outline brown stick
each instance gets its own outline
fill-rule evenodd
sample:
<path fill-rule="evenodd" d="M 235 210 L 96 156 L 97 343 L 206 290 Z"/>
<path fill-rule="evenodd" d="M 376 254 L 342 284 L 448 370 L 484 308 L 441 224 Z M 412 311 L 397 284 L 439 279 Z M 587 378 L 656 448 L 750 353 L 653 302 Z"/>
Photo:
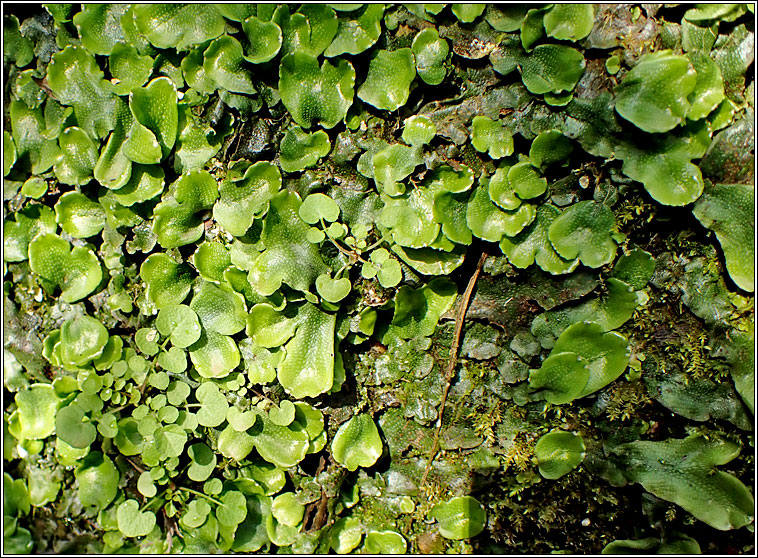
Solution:
<path fill-rule="evenodd" d="M 143 473 L 146 471 L 140 467 L 133 462 L 132 460 L 125 456 L 125 458 L 139 473 Z"/>
<path fill-rule="evenodd" d="M 452 379 L 455 370 L 465 316 L 467 312 L 475 285 L 488 255 L 485 249 L 481 255 L 476 268 L 471 277 L 464 292 L 456 318 L 454 334 L 448 363 L 445 373 L 445 381 L 436 427 L 432 450 L 420 484 L 424 485 L 439 448 L 439 437 L 441 432 L 443 416 Z"/>
<path fill-rule="evenodd" d="M 321 497 L 316 508 L 316 512 L 311 526 L 310 531 L 318 531 L 326 524 L 328 516 L 328 503 L 329 499 L 323 487 L 321 487 Z"/>
<path fill-rule="evenodd" d="M 167 546 L 167 554 L 170 554 L 173 544 L 173 532 L 172 534 L 173 526 L 168 522 L 168 518 L 166 514 L 165 509 L 162 509 L 162 512 L 164 520 L 164 525 L 166 526 Z"/>
<path fill-rule="evenodd" d="M 313 502 L 308 505 L 305 510 L 304 517 L 302 521 L 301 532 L 305 531 L 314 509 L 316 509 L 316 514 L 310 527 L 307 531 L 311 531 L 314 530 L 313 524 L 318 520 L 319 513 L 321 512 L 322 503 L 321 502 L 327 497 L 322 486 L 321 489 L 321 497 L 317 502 Z M 326 460 L 322 455 L 320 458 L 319 464 L 315 473 L 314 478 L 323 472 L 326 467 Z"/>

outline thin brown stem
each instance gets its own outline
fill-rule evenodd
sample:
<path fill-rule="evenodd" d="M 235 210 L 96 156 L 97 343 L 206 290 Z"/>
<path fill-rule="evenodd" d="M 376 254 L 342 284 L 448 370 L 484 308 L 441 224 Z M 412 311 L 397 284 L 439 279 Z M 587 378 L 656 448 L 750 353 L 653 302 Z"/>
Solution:
<path fill-rule="evenodd" d="M 173 525 L 170 524 L 164 508 L 163 507 L 162 512 L 164 523 L 165 527 L 166 525 L 167 546 L 167 554 L 170 554 L 173 544 L 173 535 L 172 533 L 173 529 Z"/>
<path fill-rule="evenodd" d="M 488 255 L 486 249 L 482 253 L 478 262 L 475 270 L 470 278 L 460 304 L 456 318 L 454 334 L 450 350 L 450 354 L 447 366 L 445 371 L 444 386 L 438 416 L 433 444 L 429 459 L 422 478 L 421 484 L 424 485 L 439 448 L 439 438 L 442 427 L 443 416 L 452 379 L 457 363 L 457 357 L 465 318 L 476 283 Z"/>
<path fill-rule="evenodd" d="M 140 395 L 141 396 L 143 396 L 148 383 L 148 377 L 147 374 L 142 384 L 139 389 Z"/>
<path fill-rule="evenodd" d="M 145 470 L 140 467 L 136 464 L 128 457 L 125 456 L 125 459 L 141 474 L 145 472 Z"/>

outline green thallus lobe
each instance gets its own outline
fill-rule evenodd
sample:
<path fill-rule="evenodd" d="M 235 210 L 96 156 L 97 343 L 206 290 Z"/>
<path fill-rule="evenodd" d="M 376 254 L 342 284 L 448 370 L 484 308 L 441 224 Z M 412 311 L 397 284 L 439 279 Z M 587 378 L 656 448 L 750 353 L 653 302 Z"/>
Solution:
<path fill-rule="evenodd" d="M 102 552 L 265 551 L 276 545 L 296 553 L 462 551 L 486 529 L 494 540 L 514 509 L 511 499 L 476 498 L 458 481 L 470 473 L 463 462 L 506 479 L 528 523 L 539 476 L 552 501 L 562 499 L 563 476 L 593 474 L 592 494 L 640 508 L 611 487 L 632 482 L 717 529 L 738 529 L 751 522 L 752 496 L 740 478 L 715 468 L 737 458 L 754 398 L 747 348 L 752 346 L 752 161 L 740 158 L 752 138 L 750 91 L 745 85 L 754 41 L 746 5 L 695 6 L 679 22 L 647 8 L 623 17 L 614 7 L 557 5 L 532 8 L 506 5 L 140 5 L 47 5 L 53 23 L 45 33 L 9 14 L 3 22 L 9 103 L 4 139 L 6 296 L 10 317 L 4 382 L 13 396 L 7 406 L 6 546 L 27 553 L 38 539 L 30 510 L 65 500 L 70 489 L 102 529 Z M 492 242 L 477 291 L 451 355 L 449 319 L 461 312 L 455 273 L 467 275 L 466 252 Z M 636 410 L 652 398 L 708 434 L 652 441 Z M 709 245 L 683 234 L 674 241 L 655 236 L 670 210 L 674 205 L 715 234 Z M 681 300 L 673 327 L 685 356 L 659 350 L 653 325 L 669 302 Z M 616 541 L 605 548 L 698 549 L 698 543 L 673 530 L 654 540 Z M 536 527 L 570 533 L 549 502 Z M 644 49 L 617 29 L 645 24 L 652 34 Z M 387 529 L 426 521 L 433 542 Z M 450 392 L 438 386 L 442 362 L 457 362 Z M 659 379 L 651 365 L 681 371 Z M 407 460 L 430 463 L 422 478 Z M 135 469 L 142 506 L 129 488 Z M 309 468 L 310 453 L 322 463 L 315 475 Z M 35 316 L 31 331 L 16 316 Z M 431 493 L 429 508 L 412 493 Z M 692 485 L 711 495 L 706 506 Z"/>

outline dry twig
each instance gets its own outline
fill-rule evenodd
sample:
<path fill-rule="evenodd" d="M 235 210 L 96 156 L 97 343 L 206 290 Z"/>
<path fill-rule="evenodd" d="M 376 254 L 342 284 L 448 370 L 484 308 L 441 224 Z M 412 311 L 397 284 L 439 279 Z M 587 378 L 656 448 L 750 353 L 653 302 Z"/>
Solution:
<path fill-rule="evenodd" d="M 485 249 L 481 255 L 476 268 L 471 277 L 464 292 L 456 319 L 453 340 L 451 345 L 449 358 L 445 373 L 445 382 L 436 425 L 436 429 L 432 448 L 427 465 L 422 478 L 421 484 L 424 485 L 439 448 L 439 437 L 441 432 L 443 416 L 452 379 L 457 362 L 457 356 L 460 344 L 464 320 L 469 306 L 471 297 L 476 283 L 488 255 Z"/>

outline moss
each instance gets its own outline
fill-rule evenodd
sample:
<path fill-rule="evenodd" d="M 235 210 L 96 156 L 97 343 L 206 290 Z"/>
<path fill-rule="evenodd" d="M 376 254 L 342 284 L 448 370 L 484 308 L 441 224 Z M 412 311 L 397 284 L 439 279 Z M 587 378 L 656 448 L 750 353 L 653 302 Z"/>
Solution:
<path fill-rule="evenodd" d="M 746 522 L 720 523 L 685 499 L 672 504 L 641 474 L 634 448 L 661 448 L 705 438 L 744 448 L 715 478 L 750 487 L 755 476 L 752 448 L 754 297 L 742 246 L 750 227 L 724 224 L 751 185 L 752 84 L 745 88 L 752 39 L 747 8 L 562 6 L 529 8 L 474 5 L 260 5 L 241 6 L 31 7 L 28 20 L 5 17 L 7 130 L 4 136 L 6 349 L 5 467 L 14 496 L 6 534 L 14 548 L 44 552 L 326 552 L 331 550 L 457 553 L 595 553 L 623 545 L 751 552 L 753 541 L 745 527 L 722 533 L 691 514 L 723 528 Z M 543 445 L 555 435 L 583 441 L 582 459 L 551 473 Z M 450 523 L 473 498 L 482 503 L 487 521 Z M 41 388 L 46 394 L 44 424 L 36 425 L 28 409 Z M 586 370 L 554 370 L 559 355 L 585 359 Z M 371 439 L 362 453 L 351 456 L 345 438 Z M 100 326 L 80 328 L 93 341 L 69 339 L 80 320 Z M 41 490 L 39 471 L 50 472 L 60 488 Z M 109 476 L 108 491 L 99 490 L 101 453 Z M 103 508 L 97 517 L 80 506 L 83 501 Z M 744 492 L 722 506 L 745 505 Z"/>

